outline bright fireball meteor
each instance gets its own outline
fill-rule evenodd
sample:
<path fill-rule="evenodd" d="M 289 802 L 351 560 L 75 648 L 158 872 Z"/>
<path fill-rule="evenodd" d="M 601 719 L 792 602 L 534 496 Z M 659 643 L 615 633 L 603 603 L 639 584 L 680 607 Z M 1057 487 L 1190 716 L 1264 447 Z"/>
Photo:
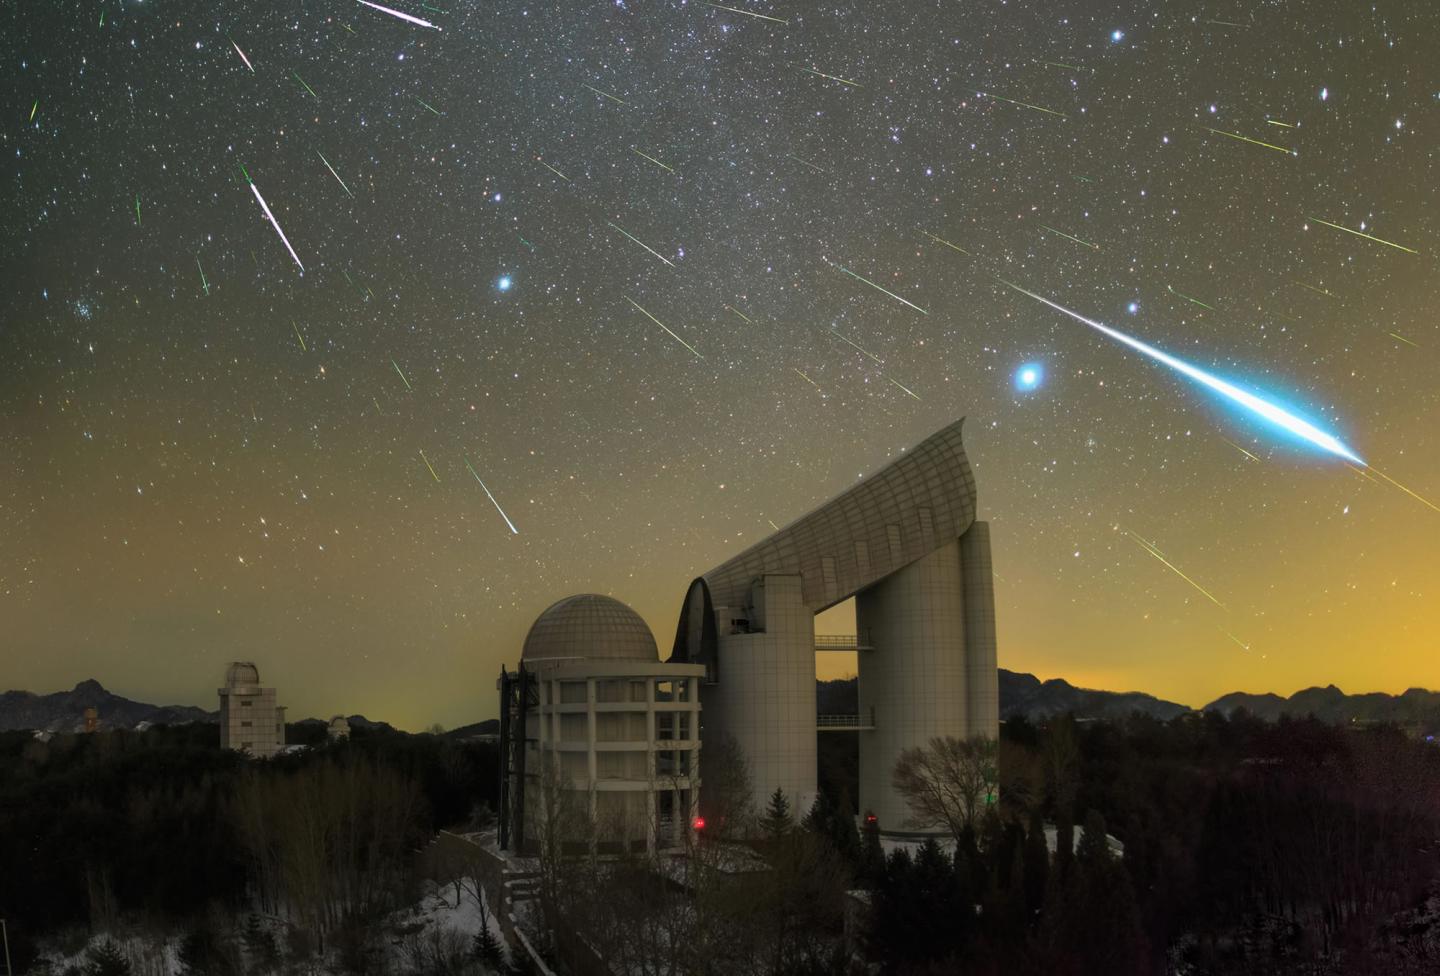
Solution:
<path fill-rule="evenodd" d="M 1083 316 L 1044 297 L 1003 279 L 998 279 L 1005 285 L 1054 309 L 1138 351 L 1218 393 L 1254 414 L 1328 452 L 1362 466 L 1369 466 L 1338 439 L 1277 405 L 1115 329 Z"/>

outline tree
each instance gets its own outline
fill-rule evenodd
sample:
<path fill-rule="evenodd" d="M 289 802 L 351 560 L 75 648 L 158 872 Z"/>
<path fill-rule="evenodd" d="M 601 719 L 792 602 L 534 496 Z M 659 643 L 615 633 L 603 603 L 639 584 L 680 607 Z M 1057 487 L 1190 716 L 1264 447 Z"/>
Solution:
<path fill-rule="evenodd" d="M 250 961 L 251 972 L 263 974 L 273 972 L 280 964 L 280 951 L 274 932 L 264 926 L 259 916 L 251 914 L 242 933 L 242 939 Z"/>
<path fill-rule="evenodd" d="M 1024 888 L 1026 908 L 1032 918 L 1040 910 L 1044 901 L 1049 872 L 1049 854 L 1043 819 L 1038 809 L 1032 812 L 1024 847 Z"/>
<path fill-rule="evenodd" d="M 477 960 L 499 971 L 504 964 L 504 953 L 500 942 L 491 930 L 488 924 L 483 924 L 474 937 L 472 944 L 472 953 Z"/>
<path fill-rule="evenodd" d="M 777 787 L 771 795 L 761 822 L 761 828 L 767 839 L 774 842 L 788 834 L 794 827 L 789 801 L 782 788 Z"/>
<path fill-rule="evenodd" d="M 699 761 L 702 787 L 699 798 L 700 812 L 706 823 L 705 836 L 721 838 L 747 834 L 753 813 L 749 769 L 743 750 L 733 736 L 723 733 L 706 739 Z"/>
<path fill-rule="evenodd" d="M 997 742 L 983 735 L 966 740 L 947 736 L 932 738 L 926 746 L 903 749 L 891 778 L 894 788 L 904 798 L 912 813 L 906 825 L 917 829 L 946 828 L 957 840 L 966 826 L 975 826 L 982 812 L 994 803 L 998 786 Z"/>
<path fill-rule="evenodd" d="M 108 938 L 86 950 L 87 962 L 85 969 L 85 976 L 131 976 L 131 964 L 116 943 Z"/>

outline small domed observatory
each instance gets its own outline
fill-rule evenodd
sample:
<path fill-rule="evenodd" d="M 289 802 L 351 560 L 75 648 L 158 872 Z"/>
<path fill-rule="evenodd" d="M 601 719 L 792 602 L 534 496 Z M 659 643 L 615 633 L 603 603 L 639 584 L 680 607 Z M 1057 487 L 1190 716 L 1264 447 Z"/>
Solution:
<path fill-rule="evenodd" d="M 516 671 L 503 671 L 499 680 L 502 776 L 499 847 L 524 853 L 536 851 L 547 831 L 556 830 L 567 848 L 608 853 L 673 850 L 683 847 L 697 809 L 699 787 L 699 682 L 705 671 L 703 665 L 660 663 L 656 642 L 647 624 L 627 605 L 606 595 L 584 594 L 563 599 L 542 612 L 529 630 Z"/>
<path fill-rule="evenodd" d="M 227 670 L 224 687 L 218 689 L 220 700 L 220 726 L 221 748 L 244 752 L 256 758 L 267 758 L 276 754 L 285 743 L 285 709 L 277 704 L 276 689 L 261 687 L 258 669 L 253 662 L 233 662 Z"/>

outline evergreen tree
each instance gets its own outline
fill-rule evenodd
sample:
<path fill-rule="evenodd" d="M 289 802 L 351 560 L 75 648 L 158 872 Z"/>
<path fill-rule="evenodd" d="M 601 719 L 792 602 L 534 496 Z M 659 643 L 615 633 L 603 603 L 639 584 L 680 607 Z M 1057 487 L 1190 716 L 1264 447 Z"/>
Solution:
<path fill-rule="evenodd" d="M 472 945 L 473 956 L 478 960 L 498 970 L 504 965 L 504 955 L 500 941 L 495 936 L 487 924 L 481 927 L 474 937 Z"/>
<path fill-rule="evenodd" d="M 883 848 L 880 842 L 878 822 L 872 814 L 867 814 L 864 820 L 861 842 L 859 877 L 862 883 L 872 889 L 876 888 L 886 873 L 886 863 Z"/>
<path fill-rule="evenodd" d="M 248 919 L 242 937 L 249 960 L 252 973 L 271 973 L 278 967 L 280 960 L 280 952 L 274 933 L 265 927 L 257 915 L 251 914 Z"/>
<path fill-rule="evenodd" d="M 770 841 L 777 841 L 793 829 L 794 824 L 789 801 L 781 788 L 777 787 L 768 801 L 766 810 L 761 822 L 762 830 Z"/>
<path fill-rule="evenodd" d="M 1050 869 L 1050 860 L 1043 819 L 1038 809 L 1032 813 L 1024 845 L 1024 890 L 1026 907 L 1031 919 L 1043 907 Z"/>
<path fill-rule="evenodd" d="M 85 976 L 131 976 L 131 964 L 113 940 L 107 939 L 87 949 L 87 963 L 85 969 Z"/>

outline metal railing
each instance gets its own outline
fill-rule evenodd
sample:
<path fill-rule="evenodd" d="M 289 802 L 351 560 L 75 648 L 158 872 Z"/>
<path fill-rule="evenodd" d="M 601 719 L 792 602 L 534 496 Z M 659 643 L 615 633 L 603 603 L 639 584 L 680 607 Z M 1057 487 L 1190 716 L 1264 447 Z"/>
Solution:
<path fill-rule="evenodd" d="M 875 728 L 873 714 L 866 716 L 858 714 L 818 714 L 816 719 L 817 729 L 845 729 L 858 730 Z"/>
<path fill-rule="evenodd" d="M 814 646 L 817 651 L 857 651 L 874 650 L 867 635 L 862 641 L 861 635 L 841 634 L 816 634 L 814 640 Z"/>

